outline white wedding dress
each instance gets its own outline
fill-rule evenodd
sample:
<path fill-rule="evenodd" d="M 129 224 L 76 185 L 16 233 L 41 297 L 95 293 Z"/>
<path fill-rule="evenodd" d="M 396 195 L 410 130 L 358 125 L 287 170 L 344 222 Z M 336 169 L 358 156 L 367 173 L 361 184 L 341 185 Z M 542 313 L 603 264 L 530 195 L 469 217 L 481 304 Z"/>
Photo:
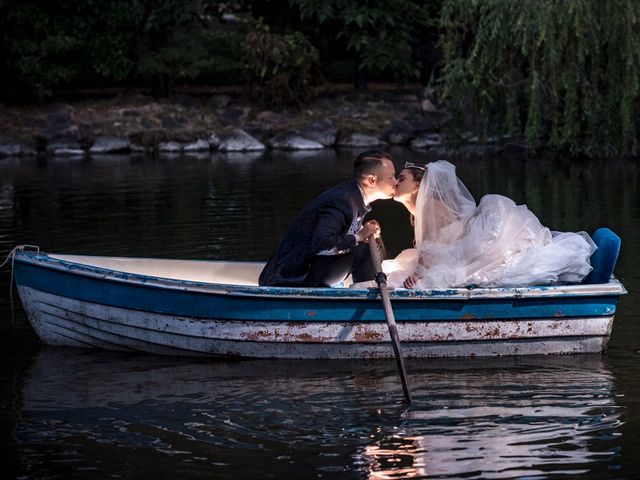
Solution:
<path fill-rule="evenodd" d="M 402 252 L 394 259 L 384 261 L 382 265 L 390 287 L 401 288 L 408 275 L 416 275 L 419 279 L 415 287 L 425 289 L 476 286 L 480 287 L 542 285 L 579 282 L 592 270 L 589 260 L 596 247 L 586 232 L 572 233 L 552 232 L 541 224 L 535 215 L 524 205 L 517 205 L 509 198 L 499 195 L 485 195 L 477 206 L 471 194 L 455 174 L 455 167 L 447 161 L 438 161 L 429 164 L 420 186 L 416 202 L 415 229 L 415 247 Z"/>

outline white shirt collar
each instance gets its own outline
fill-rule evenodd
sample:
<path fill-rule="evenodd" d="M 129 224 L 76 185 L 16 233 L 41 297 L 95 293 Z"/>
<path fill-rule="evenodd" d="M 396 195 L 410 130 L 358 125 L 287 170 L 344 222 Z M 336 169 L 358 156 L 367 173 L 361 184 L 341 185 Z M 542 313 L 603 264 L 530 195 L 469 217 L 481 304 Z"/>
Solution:
<path fill-rule="evenodd" d="M 366 195 L 363 189 L 359 183 L 357 183 L 359 189 L 365 206 L 366 207 L 368 208 L 370 206 Z"/>

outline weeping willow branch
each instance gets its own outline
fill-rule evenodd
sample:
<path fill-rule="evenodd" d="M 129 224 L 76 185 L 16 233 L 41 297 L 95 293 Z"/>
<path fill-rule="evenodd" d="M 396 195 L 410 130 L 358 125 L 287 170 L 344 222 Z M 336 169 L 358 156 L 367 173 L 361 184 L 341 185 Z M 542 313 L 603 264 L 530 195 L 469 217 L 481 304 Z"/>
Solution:
<path fill-rule="evenodd" d="M 481 134 L 518 131 L 532 148 L 544 144 L 569 151 L 574 154 L 600 155 L 637 154 L 640 77 L 640 2 L 632 0 L 482 0 L 444 0 L 441 16 L 445 62 L 441 84 L 443 94 Z"/>

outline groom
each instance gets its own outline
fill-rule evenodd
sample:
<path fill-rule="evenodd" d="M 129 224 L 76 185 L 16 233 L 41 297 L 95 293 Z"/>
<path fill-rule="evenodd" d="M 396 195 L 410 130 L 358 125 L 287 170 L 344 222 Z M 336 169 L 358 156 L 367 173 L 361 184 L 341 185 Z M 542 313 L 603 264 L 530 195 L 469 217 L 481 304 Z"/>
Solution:
<path fill-rule="evenodd" d="M 363 218 L 370 209 L 369 204 L 377 200 L 392 198 L 397 184 L 393 162 L 389 154 L 379 150 L 370 150 L 360 153 L 354 163 L 354 174 L 352 180 L 325 191 L 304 208 L 287 229 L 275 253 L 259 275 L 259 286 L 312 287 L 329 287 L 344 280 L 351 274 L 354 282 L 373 281 L 376 272 L 371 259 L 367 240 L 371 234 L 380 235 L 379 223 L 373 220 L 363 225 Z"/>

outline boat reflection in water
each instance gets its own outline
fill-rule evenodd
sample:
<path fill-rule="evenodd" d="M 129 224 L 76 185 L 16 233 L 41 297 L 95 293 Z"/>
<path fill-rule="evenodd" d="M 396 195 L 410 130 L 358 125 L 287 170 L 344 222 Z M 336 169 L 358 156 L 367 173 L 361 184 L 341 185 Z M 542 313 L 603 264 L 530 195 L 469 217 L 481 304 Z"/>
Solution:
<path fill-rule="evenodd" d="M 474 366 L 464 362 L 447 362 L 444 370 L 422 373 L 421 382 L 427 399 L 422 408 L 408 412 L 400 430 L 394 435 L 384 431 L 362 450 L 362 459 L 369 464 L 372 478 L 459 478 L 545 478 L 549 475 L 586 475 L 598 479 L 598 473 L 616 468 L 620 421 L 620 407 L 616 405 L 613 392 L 613 375 L 604 367 L 602 356 L 588 356 L 527 358 L 516 361 L 498 359 L 494 362 L 477 362 Z"/>
<path fill-rule="evenodd" d="M 418 360 L 408 363 L 414 399 L 412 408 L 405 411 L 394 362 L 294 361 L 272 360 L 223 362 L 65 349 L 41 349 L 26 379 L 23 391 L 23 404 L 15 430 L 25 478 L 64 478 L 72 471 L 75 479 L 117 475 L 127 478 L 164 477 L 258 478 L 266 472 L 275 478 L 337 477 L 342 478 L 396 478 L 429 477 L 502 478 L 602 472 L 616 467 L 619 444 L 619 409 L 614 400 L 613 378 L 599 355 L 441 360 Z"/>

